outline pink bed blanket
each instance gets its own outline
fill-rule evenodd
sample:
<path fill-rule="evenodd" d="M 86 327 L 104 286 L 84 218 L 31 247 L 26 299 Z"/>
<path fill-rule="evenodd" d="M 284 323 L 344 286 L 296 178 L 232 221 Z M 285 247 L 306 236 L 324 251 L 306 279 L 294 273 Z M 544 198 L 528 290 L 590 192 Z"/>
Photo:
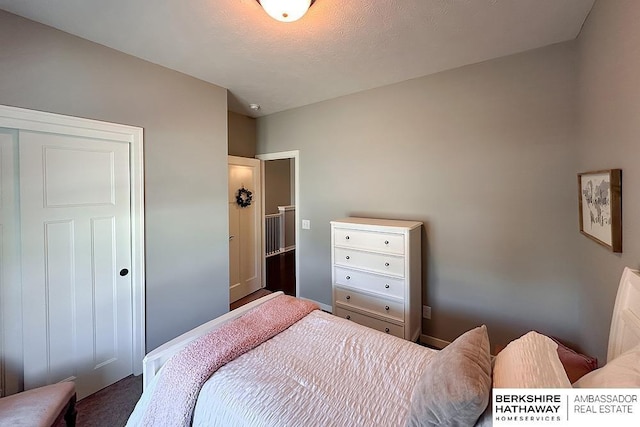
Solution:
<path fill-rule="evenodd" d="M 246 314 L 195 340 L 182 351 L 171 358 L 165 365 L 161 373 L 148 406 L 142 417 L 142 426 L 189 426 L 199 391 L 208 378 L 220 367 L 283 331 L 318 307 L 316 304 L 285 295 L 281 295 L 260 305 Z"/>

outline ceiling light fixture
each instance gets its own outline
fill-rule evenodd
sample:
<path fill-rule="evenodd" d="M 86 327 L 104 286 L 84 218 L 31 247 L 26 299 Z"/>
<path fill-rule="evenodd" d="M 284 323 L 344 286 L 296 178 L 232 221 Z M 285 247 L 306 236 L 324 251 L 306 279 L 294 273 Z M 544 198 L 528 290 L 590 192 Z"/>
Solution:
<path fill-rule="evenodd" d="M 268 15 L 277 20 L 283 22 L 292 22 L 297 20 L 304 16 L 309 8 L 316 0 L 256 0 L 263 8 Z"/>

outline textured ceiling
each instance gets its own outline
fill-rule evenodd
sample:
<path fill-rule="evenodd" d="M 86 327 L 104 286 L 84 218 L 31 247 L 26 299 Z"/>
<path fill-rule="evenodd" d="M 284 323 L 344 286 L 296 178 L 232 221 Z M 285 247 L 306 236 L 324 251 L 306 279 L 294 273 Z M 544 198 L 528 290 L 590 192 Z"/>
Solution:
<path fill-rule="evenodd" d="M 594 0 L 317 0 L 302 20 L 292 23 L 283 23 L 270 19 L 255 0 L 0 0 L 0 8 L 27 18 L 224 87 L 229 90 L 229 109 L 256 117 L 465 65 L 572 39 L 577 36 Z M 259 103 L 262 108 L 257 114 L 248 108 L 248 103 Z"/>

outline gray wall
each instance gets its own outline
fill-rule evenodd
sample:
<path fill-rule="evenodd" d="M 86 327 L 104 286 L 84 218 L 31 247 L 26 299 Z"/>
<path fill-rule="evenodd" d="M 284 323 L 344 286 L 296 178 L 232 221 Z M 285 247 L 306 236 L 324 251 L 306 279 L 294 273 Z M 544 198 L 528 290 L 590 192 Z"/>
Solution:
<path fill-rule="evenodd" d="M 579 263 L 581 284 L 581 323 L 583 330 L 583 342 L 587 343 L 587 350 L 604 362 L 611 317 L 619 278 L 624 266 L 640 268 L 640 170 L 637 165 L 640 152 L 640 27 L 640 2 L 633 0 L 604 1 L 598 0 L 591 12 L 578 39 L 579 76 L 579 136 L 580 146 L 577 152 L 580 171 L 622 168 L 623 254 L 614 254 L 585 237 L 581 237 L 579 246 L 581 258 Z"/>
<path fill-rule="evenodd" d="M 279 159 L 264 162 L 265 188 L 265 214 L 271 214 L 278 213 L 278 206 L 287 206 L 292 204 L 292 198 L 291 196 L 293 183 L 291 171 L 293 167 L 291 159 Z"/>
<path fill-rule="evenodd" d="M 424 333 L 449 341 L 477 323 L 488 323 L 494 347 L 532 328 L 564 338 L 603 360 L 617 282 L 623 266 L 640 267 L 638 172 L 634 166 L 638 146 L 640 101 L 639 4 L 633 0 L 610 2 L 598 0 L 577 41 L 466 67 L 264 117 L 258 120 L 258 153 L 301 149 L 301 217 L 312 221 L 312 229 L 301 231 L 300 295 L 330 304 L 329 221 L 347 214 L 424 220 L 423 247 L 424 303 L 433 306 L 433 320 L 424 323 Z M 228 282 L 226 189 L 227 119 L 234 155 L 254 156 L 245 135 L 244 118 L 226 114 L 226 90 L 0 11 L 0 104 L 22 107 L 140 126 L 145 128 L 147 284 L 147 347 L 151 349 L 187 329 L 228 310 Z M 576 172 L 604 168 L 623 168 L 623 255 L 613 254 L 577 233 Z"/>
<path fill-rule="evenodd" d="M 300 149 L 300 218 L 311 219 L 311 230 L 300 230 L 300 296 L 331 304 L 331 285 L 329 220 L 351 215 L 419 220 L 424 222 L 423 243 L 424 303 L 432 306 L 432 320 L 423 322 L 423 333 L 449 341 L 476 324 L 487 323 L 494 348 L 533 328 L 575 343 L 580 337 L 580 308 L 577 252 L 580 236 L 577 230 L 576 181 L 576 56 L 574 43 L 565 43 L 323 102 L 258 119 L 258 154 Z"/>
<path fill-rule="evenodd" d="M 0 104 L 89 118 L 143 127 L 145 156 L 146 294 L 147 349 L 152 349 L 175 336 L 228 310 L 228 265 L 227 170 L 227 105 L 225 89 L 126 55 L 105 47 L 0 11 Z"/>
<path fill-rule="evenodd" d="M 229 111 L 228 114 L 228 151 L 229 155 L 252 158 L 256 156 L 256 119 Z"/>

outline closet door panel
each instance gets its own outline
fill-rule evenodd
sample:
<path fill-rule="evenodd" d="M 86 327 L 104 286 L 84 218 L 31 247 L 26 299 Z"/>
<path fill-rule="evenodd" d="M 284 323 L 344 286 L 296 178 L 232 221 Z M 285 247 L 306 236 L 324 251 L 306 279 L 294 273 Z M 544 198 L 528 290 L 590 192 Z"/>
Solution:
<path fill-rule="evenodd" d="M 20 187 L 24 332 L 24 380 L 26 389 L 65 380 L 75 380 L 79 398 L 96 391 L 132 373 L 132 311 L 131 278 L 123 272 L 131 268 L 129 157 L 128 144 L 74 136 L 21 131 L 19 136 Z"/>

